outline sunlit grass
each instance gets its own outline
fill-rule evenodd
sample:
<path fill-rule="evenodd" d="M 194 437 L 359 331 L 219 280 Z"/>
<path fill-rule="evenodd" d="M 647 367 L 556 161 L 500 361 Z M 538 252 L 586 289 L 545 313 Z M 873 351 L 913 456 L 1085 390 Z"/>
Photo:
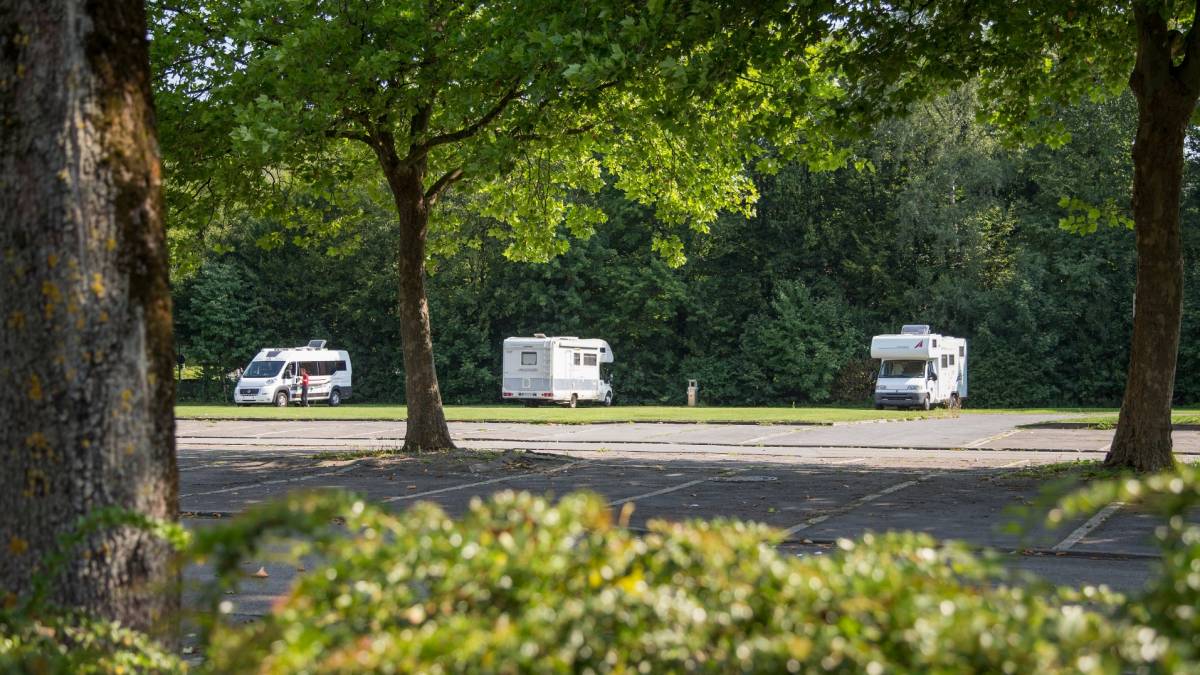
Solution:
<path fill-rule="evenodd" d="M 826 424 L 878 420 L 907 420 L 952 416 L 956 413 L 944 410 L 923 411 L 883 410 L 861 407 L 756 407 L 582 406 L 575 409 L 559 406 L 525 407 L 517 405 L 491 405 L 487 406 L 445 406 L 445 414 L 449 421 L 547 423 L 570 424 L 648 422 L 779 424 Z M 328 420 L 364 420 L 397 421 L 406 419 L 407 407 L 400 405 L 355 403 L 334 407 L 323 405 L 278 408 L 270 406 L 239 407 L 232 405 L 179 404 L 176 408 L 177 418 L 186 419 Z M 1050 414 L 1080 412 L 1097 412 L 1103 409 L 1046 409 L 965 409 L 962 414 L 1013 413 Z"/>

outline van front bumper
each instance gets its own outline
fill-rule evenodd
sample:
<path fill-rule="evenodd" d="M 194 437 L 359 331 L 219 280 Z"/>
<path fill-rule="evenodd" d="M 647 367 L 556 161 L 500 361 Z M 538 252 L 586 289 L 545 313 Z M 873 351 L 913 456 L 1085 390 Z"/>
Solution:
<path fill-rule="evenodd" d="M 926 392 L 912 391 L 895 391 L 881 392 L 877 391 L 874 395 L 874 401 L 876 405 L 891 406 L 909 406 L 922 405 L 926 396 Z"/>
<path fill-rule="evenodd" d="M 246 403 L 271 403 L 273 399 L 274 390 L 269 388 L 241 388 L 235 389 L 234 396 L 234 402 L 239 404 Z"/>

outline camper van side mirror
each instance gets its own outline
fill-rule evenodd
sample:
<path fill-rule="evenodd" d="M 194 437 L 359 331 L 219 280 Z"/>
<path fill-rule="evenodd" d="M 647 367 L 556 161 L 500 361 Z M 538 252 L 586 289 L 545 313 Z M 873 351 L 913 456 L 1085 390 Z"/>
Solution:
<path fill-rule="evenodd" d="M 937 381 L 938 377 L 936 373 L 931 372 L 929 375 L 929 379 L 933 381 Z"/>

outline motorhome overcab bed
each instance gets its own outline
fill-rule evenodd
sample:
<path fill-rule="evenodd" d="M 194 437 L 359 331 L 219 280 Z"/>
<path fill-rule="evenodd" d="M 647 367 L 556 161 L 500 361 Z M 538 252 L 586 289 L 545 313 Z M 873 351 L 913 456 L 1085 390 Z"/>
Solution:
<path fill-rule="evenodd" d="M 555 402 L 575 407 L 579 401 L 593 401 L 611 405 L 614 395 L 610 379 L 602 375 L 601 364 L 613 363 L 612 350 L 604 340 L 573 337 L 548 337 L 540 333 L 530 337 L 509 337 L 503 343 L 502 399 L 506 401 L 523 401 L 528 405 Z"/>
<path fill-rule="evenodd" d="M 308 402 L 323 401 L 334 407 L 352 395 L 352 366 L 348 351 L 324 349 L 325 340 L 311 340 L 307 346 L 294 348 L 266 348 L 260 351 L 242 373 L 234 393 L 234 402 L 238 404 L 269 403 L 283 408 L 292 402 L 300 402 L 302 397 L 301 368 L 307 370 L 309 377 Z"/>
<path fill-rule="evenodd" d="M 871 357 L 882 360 L 873 398 L 877 409 L 885 407 L 920 407 L 927 410 L 939 404 L 957 408 L 968 396 L 967 344 L 965 339 L 930 333 L 929 325 L 904 325 L 899 335 L 878 335 L 873 337 L 871 345 Z"/>

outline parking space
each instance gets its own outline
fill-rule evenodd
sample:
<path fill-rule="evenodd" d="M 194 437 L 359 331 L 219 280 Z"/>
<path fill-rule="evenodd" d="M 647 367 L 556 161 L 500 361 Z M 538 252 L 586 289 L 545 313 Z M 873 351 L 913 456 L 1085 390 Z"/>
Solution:
<path fill-rule="evenodd" d="M 1022 534 L 1005 528 L 1021 518 L 1015 510 L 1037 503 L 1044 482 L 1015 472 L 1042 464 L 1100 457 L 1111 432 L 1017 428 L 1022 416 L 953 428 L 954 420 L 823 426 L 654 424 L 558 425 L 471 423 L 451 425 L 462 452 L 420 457 L 379 452 L 402 445 L 404 424 L 392 422 L 179 422 L 179 456 L 182 510 L 199 518 L 231 515 L 296 489 L 346 489 L 389 508 L 402 509 L 418 501 L 435 502 L 453 516 L 466 512 L 472 499 L 508 489 L 557 496 L 580 490 L 594 491 L 617 509 L 633 504 L 632 527 L 643 528 L 651 519 L 732 518 L 769 524 L 786 533 L 784 548 L 799 555 L 823 555 L 823 546 L 841 537 L 856 538 L 866 531 L 913 530 L 1013 554 L 1008 565 L 1056 583 L 1104 583 L 1131 591 L 1145 583 L 1154 554 L 1154 518 L 1119 505 L 1047 533 L 1039 524 L 1041 511 L 1025 518 Z M 239 612 L 258 613 L 295 572 L 285 564 L 266 565 L 270 578 L 248 578 L 246 593 L 238 596 Z M 1175 440 L 1186 448 L 1195 440 L 1178 431 Z M 188 578 L 203 579 L 205 571 L 192 569 Z"/>

